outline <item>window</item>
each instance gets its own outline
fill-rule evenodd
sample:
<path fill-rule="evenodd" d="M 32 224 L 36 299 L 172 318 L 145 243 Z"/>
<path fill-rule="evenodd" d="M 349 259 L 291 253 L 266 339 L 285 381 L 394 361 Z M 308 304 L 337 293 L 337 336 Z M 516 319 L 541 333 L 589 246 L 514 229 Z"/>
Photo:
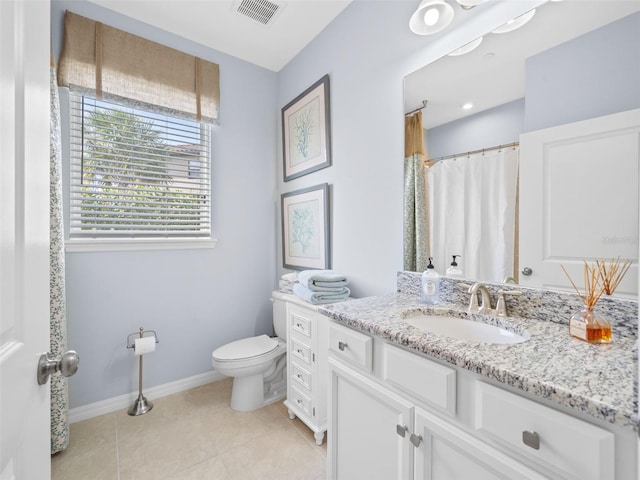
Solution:
<path fill-rule="evenodd" d="M 134 238 L 150 239 L 159 238 L 210 238 L 211 225 L 210 218 L 210 147 L 211 125 L 120 105 L 73 93 L 70 95 L 71 143 L 70 208 L 70 239 L 95 238 L 99 239 Z"/>

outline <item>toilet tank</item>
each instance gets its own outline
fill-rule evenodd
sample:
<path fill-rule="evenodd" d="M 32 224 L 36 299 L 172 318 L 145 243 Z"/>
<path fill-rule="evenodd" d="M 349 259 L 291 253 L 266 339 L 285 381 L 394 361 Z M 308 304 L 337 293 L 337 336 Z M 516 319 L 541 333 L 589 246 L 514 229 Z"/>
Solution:
<path fill-rule="evenodd" d="M 272 296 L 273 306 L 273 326 L 275 335 L 281 339 L 286 340 L 286 302 L 278 296 L 274 295 Z"/>

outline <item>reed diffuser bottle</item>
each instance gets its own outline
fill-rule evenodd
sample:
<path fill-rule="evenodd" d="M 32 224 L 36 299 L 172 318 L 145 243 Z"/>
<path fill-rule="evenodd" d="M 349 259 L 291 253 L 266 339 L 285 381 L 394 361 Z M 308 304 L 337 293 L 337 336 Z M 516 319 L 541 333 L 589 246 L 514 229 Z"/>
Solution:
<path fill-rule="evenodd" d="M 579 290 L 563 266 L 562 268 L 569 280 L 583 302 L 583 307 L 581 311 L 571 316 L 569 323 L 569 332 L 571 336 L 590 343 L 610 343 L 611 339 L 611 326 L 607 320 L 598 316 L 595 311 L 595 307 L 600 297 L 604 293 L 603 270 L 602 262 L 598 261 L 591 266 L 584 262 L 584 293 Z"/>
<path fill-rule="evenodd" d="M 608 321 L 601 317 L 597 316 L 593 309 L 585 306 L 582 310 L 571 317 L 569 325 L 569 332 L 571 336 L 585 341 L 589 343 L 610 343 L 611 339 L 611 327 Z"/>

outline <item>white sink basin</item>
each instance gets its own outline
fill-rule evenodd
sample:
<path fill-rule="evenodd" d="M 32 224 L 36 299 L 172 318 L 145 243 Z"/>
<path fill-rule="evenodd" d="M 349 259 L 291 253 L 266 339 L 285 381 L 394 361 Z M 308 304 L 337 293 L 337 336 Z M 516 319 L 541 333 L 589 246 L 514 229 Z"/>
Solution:
<path fill-rule="evenodd" d="M 523 336 L 519 335 L 500 327 L 462 318 L 440 315 L 419 314 L 404 318 L 405 322 L 414 327 L 430 333 L 462 340 L 480 342 L 494 344 L 510 344 L 521 343 L 529 340 L 529 335 Z"/>

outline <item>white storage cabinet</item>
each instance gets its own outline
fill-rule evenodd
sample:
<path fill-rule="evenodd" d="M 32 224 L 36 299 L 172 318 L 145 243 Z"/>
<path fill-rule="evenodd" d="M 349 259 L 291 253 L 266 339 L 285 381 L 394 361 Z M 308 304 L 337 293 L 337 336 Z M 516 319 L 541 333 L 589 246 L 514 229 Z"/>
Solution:
<path fill-rule="evenodd" d="M 322 446 L 327 428 L 327 352 L 328 318 L 317 312 L 317 307 L 292 296 L 287 296 L 286 301 L 287 333 L 287 397 L 284 403 L 288 409 L 289 418 L 293 419 L 297 417 L 313 431 L 316 443 Z"/>

